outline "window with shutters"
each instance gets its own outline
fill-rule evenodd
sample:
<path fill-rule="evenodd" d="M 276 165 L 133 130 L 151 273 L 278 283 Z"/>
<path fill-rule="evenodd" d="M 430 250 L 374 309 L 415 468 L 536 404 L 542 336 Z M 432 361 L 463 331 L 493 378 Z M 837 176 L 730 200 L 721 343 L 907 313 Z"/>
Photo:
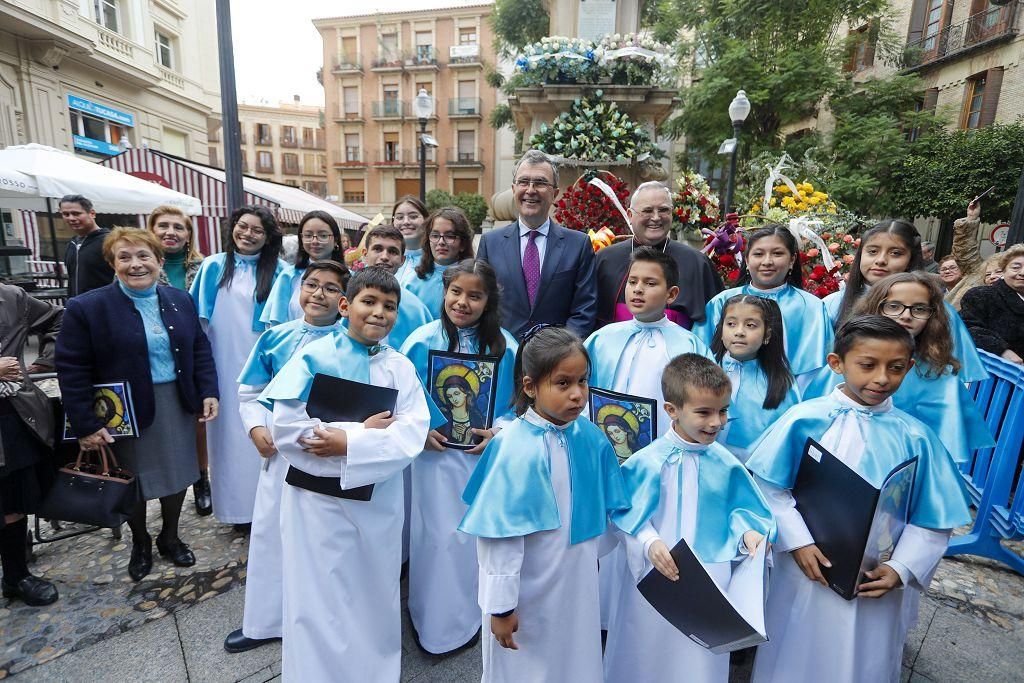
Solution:
<path fill-rule="evenodd" d="M 399 161 L 399 132 L 387 132 L 383 134 L 383 161 L 388 162 L 395 162 Z"/>
<path fill-rule="evenodd" d="M 298 155 L 294 153 L 282 153 L 282 162 L 283 172 L 287 174 L 296 174 L 300 173 Z"/>
<path fill-rule="evenodd" d="M 849 32 L 847 40 L 847 59 L 844 65 L 844 71 L 851 72 L 857 72 L 872 66 L 874 61 L 875 45 L 877 38 L 874 21 L 873 21 Z"/>
<path fill-rule="evenodd" d="M 922 35 L 924 40 L 922 47 L 927 52 L 934 50 L 938 47 L 939 39 L 939 34 L 941 30 L 945 13 L 945 4 L 944 0 L 927 0 L 926 10 Z"/>
<path fill-rule="evenodd" d="M 272 145 L 271 128 L 270 124 L 258 123 L 254 125 L 255 144 L 260 145 Z"/>
<path fill-rule="evenodd" d="M 357 44 L 357 38 L 354 36 L 346 36 L 341 38 L 341 62 L 344 64 L 356 64 L 358 55 Z"/>
<path fill-rule="evenodd" d="M 360 134 L 349 133 L 344 135 L 345 157 L 345 163 L 355 163 L 361 161 Z"/>
<path fill-rule="evenodd" d="M 350 179 L 352 178 L 344 178 L 342 181 L 342 201 L 352 203 L 365 203 L 365 184 L 364 179 L 360 178 Z"/>
<path fill-rule="evenodd" d="M 273 173 L 273 154 L 269 151 L 257 151 L 257 172 L 262 172 Z"/>
<path fill-rule="evenodd" d="M 360 118 L 360 108 L 359 91 L 358 87 L 352 86 L 345 86 L 342 90 L 343 98 L 343 117 L 347 119 L 356 119 Z"/>
<path fill-rule="evenodd" d="M 961 124 L 961 128 L 968 129 L 975 129 L 981 126 L 981 117 L 983 100 L 986 86 L 986 79 L 984 75 L 972 78 L 967 81 L 965 103 Z"/>
<path fill-rule="evenodd" d="M 419 178 L 412 178 L 410 179 L 395 179 L 395 197 L 402 197 L 406 195 L 410 195 L 415 197 L 419 197 Z"/>
<path fill-rule="evenodd" d="M 479 179 L 475 178 L 454 178 L 452 181 L 452 194 L 466 193 L 475 194 L 479 192 Z"/>
<path fill-rule="evenodd" d="M 459 162 L 470 162 L 477 161 L 475 144 L 476 142 L 476 135 L 475 131 L 469 130 L 463 130 L 457 132 L 457 158 Z"/>
<path fill-rule="evenodd" d="M 475 26 L 473 27 L 463 27 L 459 28 L 459 45 L 476 45 L 478 42 L 477 30 Z"/>

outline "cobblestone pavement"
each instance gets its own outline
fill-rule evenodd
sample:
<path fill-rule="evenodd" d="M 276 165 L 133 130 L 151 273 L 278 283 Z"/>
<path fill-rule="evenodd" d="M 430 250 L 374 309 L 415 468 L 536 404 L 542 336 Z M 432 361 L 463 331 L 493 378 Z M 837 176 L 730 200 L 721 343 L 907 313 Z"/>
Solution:
<path fill-rule="evenodd" d="M 197 566 L 178 569 L 154 553 L 154 571 L 140 583 L 132 583 L 126 572 L 131 540 L 127 529 L 122 540 L 113 539 L 111 530 L 100 530 L 77 538 L 35 545 L 34 572 L 56 582 L 62 598 L 52 606 L 39 609 L 0 599 L 0 679 L 39 667 L 24 677 L 29 680 L 76 680 L 111 656 L 110 648 L 166 650 L 177 636 L 184 656 L 181 668 L 154 674 L 147 680 L 272 680 L 280 673 L 279 652 L 254 651 L 260 655 L 225 655 L 219 644 L 226 633 L 240 623 L 244 580 L 247 539 L 211 517 L 197 518 L 189 493 L 182 518 L 182 537 L 196 552 Z M 921 607 L 919 624 L 910 635 L 904 655 L 904 679 L 915 682 L 955 680 L 990 681 L 1019 680 L 1024 647 L 1024 578 L 993 562 L 972 556 L 943 560 Z M 452 658 L 428 657 L 413 645 L 407 614 L 403 615 L 403 680 L 474 680 L 479 678 L 479 646 Z M 747 680 L 750 661 L 734 665 L 730 681 Z M 150 508 L 150 532 L 159 531 L 159 507 L 154 501 Z M 111 673 L 89 677 L 95 680 L 124 679 Z M 202 636 L 189 641 L 188 630 L 200 629 Z M 203 662 L 198 676 L 190 662 Z M 1015 551 L 1024 553 L 1024 545 L 1015 544 Z M 259 668 L 246 669 L 257 658 Z M 44 524 L 44 536 L 54 533 Z"/>

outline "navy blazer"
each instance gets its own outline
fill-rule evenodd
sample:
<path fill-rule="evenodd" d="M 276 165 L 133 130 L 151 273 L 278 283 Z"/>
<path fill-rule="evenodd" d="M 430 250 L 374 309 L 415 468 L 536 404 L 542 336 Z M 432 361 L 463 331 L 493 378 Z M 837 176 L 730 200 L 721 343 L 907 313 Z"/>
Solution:
<path fill-rule="evenodd" d="M 481 237 L 476 257 L 487 261 L 494 268 L 501 291 L 500 307 L 503 326 L 520 340 L 529 329 L 539 323 L 566 325 L 582 338 L 586 338 L 595 327 L 597 311 L 597 295 L 594 252 L 590 239 L 586 234 L 565 228 L 552 221 L 548 232 L 540 283 L 534 307 L 530 307 L 523 273 L 518 221 L 500 229 L 490 231 Z"/>
<path fill-rule="evenodd" d="M 142 431 L 152 424 L 156 409 L 143 318 L 116 281 L 68 300 L 61 331 L 56 341 L 55 364 L 64 407 L 75 435 L 81 438 L 97 432 L 103 425 L 93 412 L 93 384 L 129 381 L 138 425 Z M 167 331 L 176 366 L 178 394 L 185 412 L 201 414 L 203 398 L 219 398 L 216 371 L 210 343 L 202 329 L 192 300 L 187 292 L 172 287 L 157 286 L 161 316 Z"/>

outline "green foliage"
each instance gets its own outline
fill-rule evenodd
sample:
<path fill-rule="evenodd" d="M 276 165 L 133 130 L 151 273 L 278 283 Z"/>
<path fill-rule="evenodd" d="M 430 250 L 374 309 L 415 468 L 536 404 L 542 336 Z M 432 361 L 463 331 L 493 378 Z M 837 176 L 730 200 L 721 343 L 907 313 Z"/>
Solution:
<path fill-rule="evenodd" d="M 504 85 L 505 77 L 497 70 L 493 68 L 488 68 L 485 74 L 485 80 L 489 87 L 496 89 L 500 88 Z"/>
<path fill-rule="evenodd" d="M 549 33 L 549 15 L 542 0 L 495 0 L 494 10 L 490 18 L 492 28 L 495 34 L 497 47 L 502 55 L 511 57 L 528 44 L 536 42 Z"/>
<path fill-rule="evenodd" d="M 435 189 L 427 192 L 425 198 L 428 211 L 432 212 L 437 209 L 447 206 L 453 206 L 454 203 L 452 194 L 442 189 Z"/>
<path fill-rule="evenodd" d="M 946 218 L 961 216 L 971 198 L 995 184 L 995 189 L 983 201 L 984 218 L 986 222 L 1009 221 L 1021 170 L 1024 165 L 1024 123 L 1020 119 L 1012 124 L 998 124 L 971 131 L 934 129 L 911 145 L 909 152 L 893 169 L 891 196 L 894 211 L 901 215 Z"/>
<path fill-rule="evenodd" d="M 463 210 L 467 217 L 474 231 L 478 231 L 482 222 L 486 219 L 489 208 L 485 198 L 481 194 L 471 193 L 459 193 L 455 195 L 441 189 L 436 189 L 426 192 L 426 203 L 428 210 L 432 212 L 443 207 L 454 206 Z"/>
<path fill-rule="evenodd" d="M 682 17 L 675 10 L 675 0 L 647 0 L 642 10 L 641 21 L 642 27 L 648 29 L 655 40 L 673 45 L 678 39 L 678 34 L 683 25 Z"/>
<path fill-rule="evenodd" d="M 511 129 L 515 129 L 513 114 L 508 104 L 497 104 L 492 110 L 489 116 L 488 121 L 489 125 L 496 130 L 501 128 L 507 126 Z"/>

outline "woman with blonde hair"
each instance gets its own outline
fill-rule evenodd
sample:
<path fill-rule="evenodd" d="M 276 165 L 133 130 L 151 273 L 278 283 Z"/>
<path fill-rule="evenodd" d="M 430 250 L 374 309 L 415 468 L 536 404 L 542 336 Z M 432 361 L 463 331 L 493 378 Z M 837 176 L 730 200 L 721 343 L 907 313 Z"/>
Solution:
<path fill-rule="evenodd" d="M 159 284 L 172 286 L 181 289 L 187 290 L 199 269 L 204 256 L 198 250 L 192 219 L 177 207 L 165 205 L 156 208 L 149 216 L 147 223 L 148 230 L 154 234 L 160 242 L 165 256 L 164 266 L 159 279 Z"/>

